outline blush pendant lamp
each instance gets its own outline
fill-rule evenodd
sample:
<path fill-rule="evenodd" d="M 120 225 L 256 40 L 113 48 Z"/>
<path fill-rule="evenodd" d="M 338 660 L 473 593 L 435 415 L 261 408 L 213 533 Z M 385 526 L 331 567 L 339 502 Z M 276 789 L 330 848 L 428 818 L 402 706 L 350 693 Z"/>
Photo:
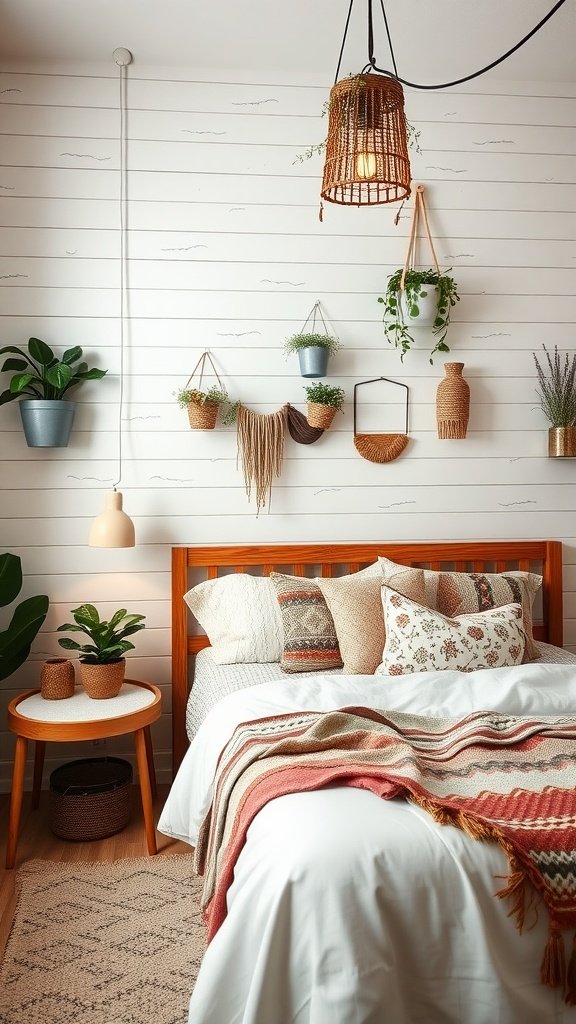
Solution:
<path fill-rule="evenodd" d="M 135 547 L 135 530 L 133 522 L 123 510 L 123 497 L 121 492 L 117 490 L 122 474 L 122 425 L 124 362 L 124 347 L 126 267 L 126 161 L 125 157 L 126 139 L 126 85 L 127 67 L 133 60 L 131 52 L 125 48 L 117 48 L 112 55 L 120 69 L 120 231 L 121 247 L 120 270 L 120 388 L 118 419 L 119 450 L 118 469 L 118 478 L 113 485 L 113 489 L 105 495 L 105 510 L 97 516 L 92 523 L 89 535 L 89 546 L 112 548 Z"/>

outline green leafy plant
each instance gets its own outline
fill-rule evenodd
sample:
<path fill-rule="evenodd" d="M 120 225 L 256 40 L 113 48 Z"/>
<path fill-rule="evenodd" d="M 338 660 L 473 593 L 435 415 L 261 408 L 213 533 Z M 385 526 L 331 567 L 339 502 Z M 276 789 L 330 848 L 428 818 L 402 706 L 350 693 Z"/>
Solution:
<path fill-rule="evenodd" d="M 543 366 L 539 363 L 537 356 L 533 353 L 540 388 L 537 392 L 542 410 L 553 427 L 576 426 L 576 353 L 565 353 L 563 361 L 555 345 L 553 357 L 542 344 L 547 365 Z"/>
<path fill-rule="evenodd" d="M 0 680 L 7 678 L 27 659 L 32 643 L 45 619 L 49 604 L 48 596 L 42 595 L 26 599 L 15 608 L 8 627 L 0 632 Z M 14 601 L 21 591 L 23 578 L 20 558 L 10 553 L 2 553 L 0 557 L 0 607 L 6 607 Z"/>
<path fill-rule="evenodd" d="M 288 338 L 285 342 L 285 350 L 287 355 L 294 353 L 306 348 L 318 346 L 327 348 L 332 356 L 340 347 L 339 341 L 336 337 L 323 333 L 298 333 Z"/>
<path fill-rule="evenodd" d="M 226 391 L 215 386 L 213 386 L 205 392 L 195 388 L 182 388 L 175 393 L 177 402 L 180 408 L 186 408 L 187 405 L 192 402 L 203 405 L 207 403 L 219 405 L 228 402 L 228 395 Z"/>
<path fill-rule="evenodd" d="M 67 623 L 58 627 L 58 631 L 71 631 L 84 633 L 92 643 L 80 644 L 67 637 L 58 640 L 60 646 L 67 650 L 78 650 L 81 655 L 80 660 L 90 664 L 105 664 L 120 661 L 128 650 L 134 649 L 134 644 L 124 638 L 144 629 L 144 614 L 128 614 L 125 608 L 118 610 L 109 621 L 100 620 L 98 610 L 92 604 L 84 604 L 72 610 L 74 623 Z"/>
<path fill-rule="evenodd" d="M 335 386 L 327 385 L 321 382 L 317 382 L 304 388 L 308 402 L 329 406 L 340 411 L 346 396 L 343 388 Z"/>
<path fill-rule="evenodd" d="M 401 286 L 403 269 L 399 269 L 389 276 L 385 296 L 377 298 L 379 302 L 384 304 L 383 320 L 386 337 L 389 342 L 401 350 L 401 361 L 414 343 L 413 335 L 409 332 L 419 325 L 414 323 L 409 328 L 405 321 L 405 306 L 411 318 L 417 319 L 420 312 L 419 300 L 427 296 L 429 286 L 437 288 L 436 314 L 432 327 L 432 333 L 437 339 L 430 355 L 430 364 L 436 352 L 448 352 L 449 348 L 445 341 L 450 321 L 451 310 L 459 299 L 456 283 L 449 273 L 441 274 L 433 270 L 407 269 L 403 290 Z"/>
<path fill-rule="evenodd" d="M 56 357 L 49 345 L 37 338 L 29 338 L 27 350 L 14 346 L 6 346 L 0 349 L 0 355 L 10 353 L 18 358 L 8 357 L 1 368 L 2 372 L 16 371 L 10 381 L 9 388 L 0 395 L 0 406 L 22 397 L 49 400 L 61 400 L 69 390 L 88 380 L 102 379 L 108 371 L 95 368 L 90 369 L 87 363 L 82 361 L 83 350 L 78 346 L 66 350 L 60 359 Z"/>

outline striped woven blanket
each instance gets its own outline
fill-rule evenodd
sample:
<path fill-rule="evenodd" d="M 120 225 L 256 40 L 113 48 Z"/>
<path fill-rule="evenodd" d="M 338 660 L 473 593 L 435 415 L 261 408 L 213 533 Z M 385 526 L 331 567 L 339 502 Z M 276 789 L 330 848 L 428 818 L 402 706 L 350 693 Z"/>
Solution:
<path fill-rule="evenodd" d="M 205 876 L 202 904 L 210 940 L 226 916 L 226 893 L 251 820 L 269 800 L 288 793 L 312 790 L 331 784 L 365 787 L 385 799 L 403 796 L 416 802 L 440 822 L 457 826 L 476 839 L 497 842 L 507 854 L 510 868 L 507 884 L 496 896 L 510 897 L 517 926 L 521 932 L 527 903 L 538 893 L 548 910 L 550 929 L 540 975 L 544 984 L 563 987 L 567 1004 L 576 1006 L 576 943 L 567 964 L 564 930 L 576 928 L 576 717 L 533 718 L 478 712 L 460 720 L 428 718 L 393 712 L 380 713 L 367 708 L 346 708 L 332 712 L 291 713 L 246 723 L 237 728 L 222 753 L 216 775 L 213 804 L 202 826 L 196 851 L 196 869 Z"/>

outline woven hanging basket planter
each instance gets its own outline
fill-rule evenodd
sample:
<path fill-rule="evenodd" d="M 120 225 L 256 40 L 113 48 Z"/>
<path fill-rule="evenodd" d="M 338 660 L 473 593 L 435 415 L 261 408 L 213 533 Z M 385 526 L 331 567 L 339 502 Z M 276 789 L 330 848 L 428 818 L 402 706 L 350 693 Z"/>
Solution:
<path fill-rule="evenodd" d="M 403 89 L 400 83 L 387 75 L 370 73 L 351 76 L 336 83 L 331 89 L 329 104 L 329 123 L 321 195 L 326 201 L 346 205 L 373 205 L 394 202 L 408 198 L 411 190 L 411 172 L 409 159 Z"/>
<path fill-rule="evenodd" d="M 332 423 L 337 411 L 335 407 L 313 402 L 307 402 L 307 420 L 310 427 L 317 428 L 323 430 L 329 428 Z"/>
<path fill-rule="evenodd" d="M 409 390 L 407 385 L 384 377 L 380 377 L 354 384 L 354 445 L 359 454 L 368 461 L 376 463 L 387 463 L 393 461 L 404 451 L 408 444 L 408 414 Z M 366 385 L 376 384 L 380 382 L 384 382 L 395 387 L 399 387 L 405 391 L 405 427 L 403 433 L 358 432 L 357 427 L 357 390 Z"/>
<path fill-rule="evenodd" d="M 440 383 L 437 390 L 436 403 L 437 433 L 440 439 L 464 439 L 466 436 L 469 417 L 470 397 L 470 391 L 469 386 L 462 375 L 464 364 L 460 362 L 444 363 L 446 377 Z"/>
<path fill-rule="evenodd" d="M 108 699 L 117 696 L 124 680 L 126 663 L 124 658 L 118 661 L 101 664 L 90 663 L 80 660 L 80 671 L 82 684 L 88 696 L 94 699 Z"/>
<path fill-rule="evenodd" d="M 187 409 L 189 421 L 191 429 L 214 429 L 216 424 L 219 406 L 215 403 L 207 402 L 188 402 Z"/>

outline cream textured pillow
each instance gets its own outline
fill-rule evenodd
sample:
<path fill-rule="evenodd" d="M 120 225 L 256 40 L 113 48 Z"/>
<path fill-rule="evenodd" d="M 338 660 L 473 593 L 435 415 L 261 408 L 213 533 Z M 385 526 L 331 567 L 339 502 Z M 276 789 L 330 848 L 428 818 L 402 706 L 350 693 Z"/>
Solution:
<path fill-rule="evenodd" d="M 520 571 L 500 573 L 469 573 L 425 570 L 426 604 L 450 617 L 482 611 L 512 603 L 522 604 L 524 632 L 526 639 L 523 661 L 530 661 L 538 658 L 538 650 L 533 638 L 532 609 L 535 596 L 542 583 L 542 576 L 533 573 Z M 379 557 L 385 575 L 401 567 L 388 559 Z"/>
<path fill-rule="evenodd" d="M 342 660 L 334 621 L 319 585 L 322 580 L 287 575 L 273 572 L 270 576 L 279 604 L 283 626 L 283 645 L 280 663 L 281 670 L 290 673 L 307 672 L 342 667 Z M 379 586 L 382 581 L 382 571 L 378 561 L 358 572 L 338 579 L 340 581 L 375 578 Z"/>
<path fill-rule="evenodd" d="M 279 662 L 283 644 L 283 631 L 282 620 L 274 589 L 269 578 L 252 576 L 244 573 L 237 573 L 202 582 L 184 595 L 184 599 L 209 638 L 211 645 L 211 656 L 217 664 L 226 664 L 263 662 Z"/>
<path fill-rule="evenodd" d="M 386 630 L 386 642 L 381 663 L 376 673 L 393 676 L 428 671 L 456 670 L 462 672 L 471 672 L 484 669 L 521 664 L 525 643 L 521 605 L 515 603 L 494 608 L 487 611 L 450 618 L 416 603 L 383 587 L 383 601 Z"/>
<path fill-rule="evenodd" d="M 385 638 L 384 618 L 381 594 L 383 576 L 371 578 L 362 577 L 359 573 L 340 578 L 325 578 L 316 580 L 333 619 L 345 674 L 373 674 L 381 661 Z M 389 586 L 417 602 L 423 603 L 425 599 L 424 574 L 422 569 L 403 568 L 386 581 Z"/>

